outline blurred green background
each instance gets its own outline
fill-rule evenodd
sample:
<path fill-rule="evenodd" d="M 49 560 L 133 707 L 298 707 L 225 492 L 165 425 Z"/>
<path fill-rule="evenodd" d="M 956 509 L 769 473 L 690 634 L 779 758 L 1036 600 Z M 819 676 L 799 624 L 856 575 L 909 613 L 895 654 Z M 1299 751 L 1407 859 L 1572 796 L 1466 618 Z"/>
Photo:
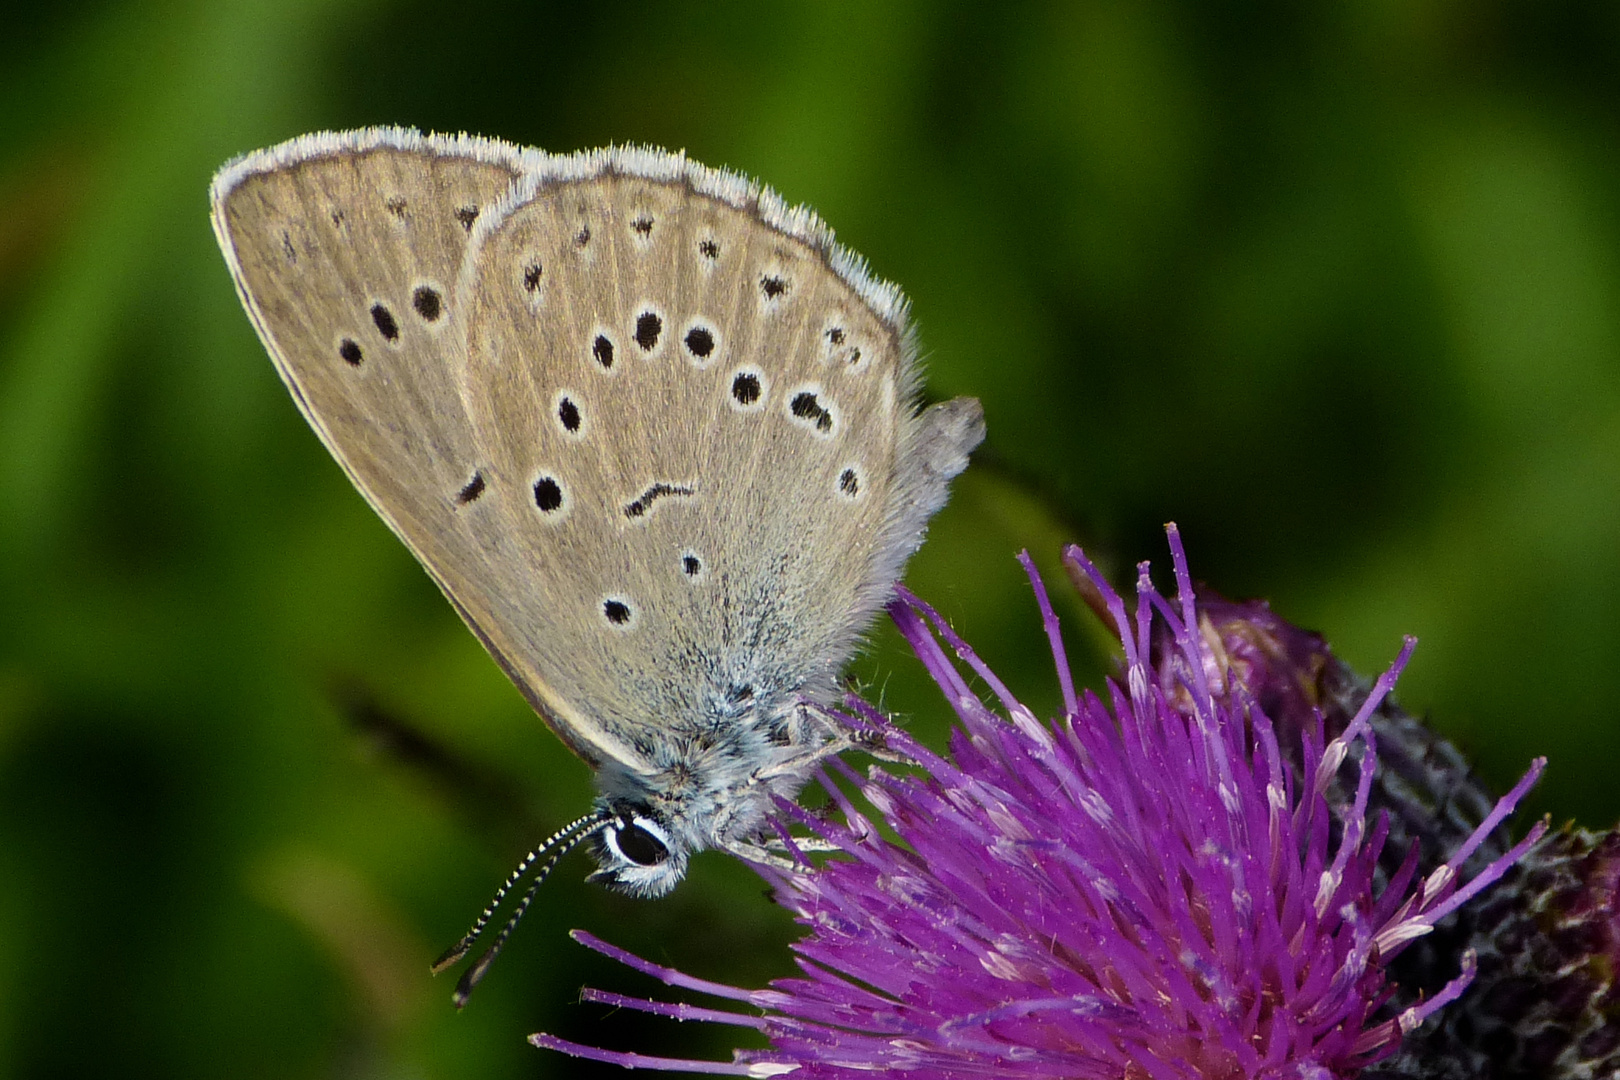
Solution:
<path fill-rule="evenodd" d="M 1049 709 L 1057 696 L 1015 550 L 1028 545 L 1049 568 L 1062 541 L 1078 540 L 1125 578 L 1137 558 L 1164 560 L 1163 521 L 1182 524 L 1196 574 L 1231 596 L 1267 596 L 1286 618 L 1322 630 L 1363 673 L 1380 670 L 1409 631 L 1422 641 L 1400 691 L 1504 787 L 1536 752 L 1553 758 L 1535 808 L 1605 826 L 1620 813 L 1614 685 L 1620 638 L 1620 5 L 1526 0 L 1281 2 L 527 4 L 293 0 L 143 4 L 96 1 L 8 9 L 0 35 L 0 1074 L 15 1075 L 530 1077 L 593 1072 L 521 1041 L 537 1028 L 630 1050 L 722 1056 L 737 1036 L 577 1004 L 580 984 L 653 990 L 566 940 L 576 926 L 702 975 L 753 985 L 790 971 L 791 927 L 740 865 L 710 854 L 671 899 L 634 903 L 582 882 L 588 863 L 570 859 L 465 1014 L 425 972 L 527 845 L 587 805 L 589 776 L 541 727 L 406 553 L 362 503 L 294 410 L 240 309 L 206 222 L 206 185 L 225 158 L 310 130 L 387 123 L 479 132 L 564 152 L 614 141 L 653 142 L 756 175 L 821 214 L 913 298 L 935 395 L 979 395 L 991 435 L 909 575 L 1030 701 Z M 943 708 L 888 633 L 856 673 L 936 742 Z M 1095 629 L 1065 600 L 1078 667 L 1103 670 Z"/>

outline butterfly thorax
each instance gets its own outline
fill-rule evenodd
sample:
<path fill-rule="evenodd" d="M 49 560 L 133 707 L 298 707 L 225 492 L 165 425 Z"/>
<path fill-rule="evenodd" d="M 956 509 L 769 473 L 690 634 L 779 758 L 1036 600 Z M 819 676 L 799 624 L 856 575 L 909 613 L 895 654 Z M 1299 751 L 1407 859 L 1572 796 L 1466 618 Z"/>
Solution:
<path fill-rule="evenodd" d="M 779 799 L 794 799 L 830 741 L 818 706 L 791 699 L 775 706 L 752 707 L 741 715 L 730 715 L 686 737 L 671 739 L 655 749 L 648 769 L 630 769 L 611 762 L 598 770 L 599 808 L 633 828 L 639 827 L 657 842 L 637 852 L 626 843 L 625 826 L 605 831 L 595 849 L 601 868 L 595 877 L 635 896 L 661 896 L 682 879 L 690 854 L 712 848 L 734 851 L 754 846 L 769 829 Z"/>

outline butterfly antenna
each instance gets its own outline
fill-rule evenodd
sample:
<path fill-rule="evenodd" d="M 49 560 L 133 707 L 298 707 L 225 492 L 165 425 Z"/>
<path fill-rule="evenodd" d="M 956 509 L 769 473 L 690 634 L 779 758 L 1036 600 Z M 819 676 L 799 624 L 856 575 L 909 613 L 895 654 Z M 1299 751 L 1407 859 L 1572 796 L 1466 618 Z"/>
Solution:
<path fill-rule="evenodd" d="M 603 813 L 599 810 L 583 816 L 558 830 L 526 855 L 501 886 L 467 933 L 433 962 L 431 969 L 434 974 L 438 974 L 459 962 L 470 950 L 493 917 L 494 913 L 511 890 L 537 860 L 580 828 L 603 819 Z"/>
<path fill-rule="evenodd" d="M 563 841 L 540 869 L 491 946 L 473 962 L 458 981 L 452 999 L 457 1009 L 464 1007 L 471 993 L 493 963 L 529 907 L 539 888 L 564 856 L 586 839 L 605 829 L 615 819 L 611 813 L 600 813 L 587 818 L 590 826 Z"/>

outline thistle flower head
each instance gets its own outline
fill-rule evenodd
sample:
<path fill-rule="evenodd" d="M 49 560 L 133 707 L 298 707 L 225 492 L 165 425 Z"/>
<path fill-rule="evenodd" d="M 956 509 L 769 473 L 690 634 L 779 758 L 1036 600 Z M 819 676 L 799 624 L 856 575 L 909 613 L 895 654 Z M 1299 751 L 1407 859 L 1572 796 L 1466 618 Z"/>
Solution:
<path fill-rule="evenodd" d="M 1542 769 L 1539 761 L 1457 848 L 1419 879 L 1417 847 L 1380 872 L 1390 819 L 1369 809 L 1378 762 L 1372 718 L 1410 654 L 1412 642 L 1333 735 L 1310 695 L 1273 677 L 1297 669 L 1200 617 L 1177 534 L 1171 531 L 1178 599 L 1161 598 L 1142 567 L 1133 611 L 1075 547 L 1064 558 L 1122 640 L 1123 670 L 1101 693 L 1076 693 L 1046 588 L 1025 558 L 1055 659 L 1065 714 L 1045 724 L 1017 699 L 932 608 L 902 589 L 889 612 L 958 716 L 948 758 L 933 754 L 855 699 L 846 721 L 919 764 L 914 776 L 875 767 L 864 777 L 834 759 L 822 781 L 839 813 L 832 821 L 784 803 L 780 812 L 836 854 L 791 870 L 760 867 L 807 933 L 795 946 L 802 975 L 754 992 L 714 985 L 636 959 L 582 934 L 581 940 L 673 985 L 751 1004 L 761 1017 L 586 992 L 597 1001 L 759 1027 L 771 1044 L 724 1064 L 674 1061 L 594 1049 L 537 1034 L 535 1044 L 618 1064 L 742 1074 L 1048 1077 L 1147 1080 L 1191 1078 L 1347 1077 L 1396 1050 L 1404 1035 L 1463 992 L 1474 972 L 1471 954 L 1436 995 L 1394 1009 L 1388 965 L 1395 955 L 1497 879 L 1546 828 L 1468 874 L 1463 865 L 1491 837 Z M 972 689 L 970 674 L 990 690 L 994 707 Z"/>

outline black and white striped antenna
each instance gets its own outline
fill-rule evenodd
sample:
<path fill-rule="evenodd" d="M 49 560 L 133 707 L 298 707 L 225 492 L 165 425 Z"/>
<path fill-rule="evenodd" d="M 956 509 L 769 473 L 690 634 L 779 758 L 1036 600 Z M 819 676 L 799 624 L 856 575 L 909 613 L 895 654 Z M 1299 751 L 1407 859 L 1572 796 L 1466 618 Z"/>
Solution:
<path fill-rule="evenodd" d="M 496 892 L 491 900 L 466 934 L 439 957 L 432 965 L 433 974 L 440 974 L 464 958 L 490 923 L 502 902 L 535 863 L 549 853 L 551 857 L 542 865 L 493 943 L 462 975 L 453 994 L 453 1002 L 458 1009 L 465 1005 L 472 991 L 493 963 L 531 903 L 538 889 L 564 856 L 585 840 L 606 828 L 616 817 L 610 810 L 598 809 L 564 826 L 527 854 Z"/>

